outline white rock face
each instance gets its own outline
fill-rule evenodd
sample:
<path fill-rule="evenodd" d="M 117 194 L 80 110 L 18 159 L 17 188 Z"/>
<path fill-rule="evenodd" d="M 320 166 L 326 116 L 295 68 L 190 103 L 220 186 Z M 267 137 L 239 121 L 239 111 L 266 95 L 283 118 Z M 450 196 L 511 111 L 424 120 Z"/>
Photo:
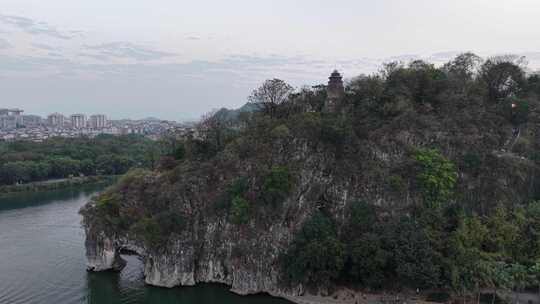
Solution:
<path fill-rule="evenodd" d="M 94 239 L 91 235 L 89 238 L 87 233 L 86 245 L 87 267 L 88 271 L 100 271 L 115 270 L 117 271 L 122 270 L 126 263 L 120 256 L 119 251 L 112 240 L 103 235 L 99 235 Z"/>
<path fill-rule="evenodd" d="M 260 238 L 252 240 L 260 244 L 253 244 L 254 248 L 263 244 L 263 248 L 257 249 L 267 252 L 262 254 L 248 255 L 243 258 L 233 257 L 232 248 L 237 244 L 229 243 L 213 243 L 218 238 L 205 238 L 203 246 L 196 251 L 192 242 L 186 242 L 189 236 L 181 236 L 161 254 L 149 253 L 125 238 L 112 239 L 103 233 L 96 233 L 87 228 L 87 235 L 86 246 L 89 271 L 121 270 L 125 266 L 125 262 L 120 256 L 120 250 L 126 248 L 136 251 L 138 255 L 142 257 L 144 268 L 145 282 L 150 285 L 169 288 L 177 286 L 192 286 L 198 283 L 221 283 L 231 286 L 231 291 L 243 295 L 265 292 L 275 296 L 294 296 L 304 294 L 303 286 L 298 286 L 294 288 L 284 288 L 279 286 L 279 267 L 275 261 L 277 250 L 266 249 L 274 247 L 270 244 L 280 239 L 272 239 L 268 237 L 289 233 L 287 229 L 277 228 Z M 215 229 L 215 224 L 206 226 L 208 234 L 223 233 L 227 234 L 232 232 L 227 230 Z"/>

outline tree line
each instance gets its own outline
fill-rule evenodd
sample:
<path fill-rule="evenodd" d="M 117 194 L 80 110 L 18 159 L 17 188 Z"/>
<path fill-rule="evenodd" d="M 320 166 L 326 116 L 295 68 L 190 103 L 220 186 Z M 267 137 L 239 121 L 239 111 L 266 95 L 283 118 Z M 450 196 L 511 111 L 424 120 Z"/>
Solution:
<path fill-rule="evenodd" d="M 0 185 L 7 185 L 63 178 L 74 176 L 115 175 L 123 174 L 133 167 L 153 167 L 157 162 L 161 152 L 153 141 L 137 135 L 116 136 L 100 135 L 94 138 L 53 138 L 40 142 L 17 141 L 13 142 L 0 143 Z"/>

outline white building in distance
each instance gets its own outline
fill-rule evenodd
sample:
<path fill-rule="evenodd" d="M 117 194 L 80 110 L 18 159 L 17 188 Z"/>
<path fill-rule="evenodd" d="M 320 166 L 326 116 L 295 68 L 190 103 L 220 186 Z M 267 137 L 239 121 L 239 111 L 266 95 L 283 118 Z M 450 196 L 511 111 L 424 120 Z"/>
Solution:
<path fill-rule="evenodd" d="M 108 127 L 108 123 L 107 118 L 105 115 L 101 114 L 97 114 L 95 115 L 91 115 L 90 118 L 89 123 L 89 127 L 95 129 L 102 129 Z"/>
<path fill-rule="evenodd" d="M 47 121 L 48 125 L 56 127 L 63 127 L 65 122 L 65 116 L 59 113 L 53 113 L 49 115 L 48 114 Z"/>
<path fill-rule="evenodd" d="M 87 123 L 86 116 L 87 115 L 81 114 L 74 114 L 70 116 L 71 120 L 71 124 L 73 128 L 80 129 L 85 128 Z"/>

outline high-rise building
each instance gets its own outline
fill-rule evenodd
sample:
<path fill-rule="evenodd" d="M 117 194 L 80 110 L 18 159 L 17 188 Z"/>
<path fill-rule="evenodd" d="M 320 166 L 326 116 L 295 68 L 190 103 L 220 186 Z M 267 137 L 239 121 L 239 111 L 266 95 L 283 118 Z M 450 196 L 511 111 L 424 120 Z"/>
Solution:
<path fill-rule="evenodd" d="M 64 126 L 65 118 L 62 114 L 58 113 L 54 113 L 47 116 L 47 123 L 51 126 L 57 127 L 61 127 Z"/>
<path fill-rule="evenodd" d="M 20 109 L 0 109 L 0 128 L 3 129 L 12 129 L 23 125 L 23 116 L 21 115 L 24 111 Z"/>
<path fill-rule="evenodd" d="M 95 114 L 97 115 L 92 115 L 90 116 L 89 125 L 91 128 L 98 129 L 106 128 L 108 125 L 107 117 L 105 115 L 101 114 Z"/>
<path fill-rule="evenodd" d="M 86 127 L 87 120 L 86 122 L 86 116 L 83 114 L 74 114 L 70 116 L 71 120 L 72 128 L 81 129 Z"/>
<path fill-rule="evenodd" d="M 0 116 L 0 129 L 6 129 L 4 130 L 15 129 L 17 126 L 17 121 L 15 116 L 13 115 L 4 115 Z"/>
<path fill-rule="evenodd" d="M 38 126 L 42 124 L 42 119 L 40 116 L 36 115 L 22 115 L 22 124 L 26 127 L 33 127 Z"/>

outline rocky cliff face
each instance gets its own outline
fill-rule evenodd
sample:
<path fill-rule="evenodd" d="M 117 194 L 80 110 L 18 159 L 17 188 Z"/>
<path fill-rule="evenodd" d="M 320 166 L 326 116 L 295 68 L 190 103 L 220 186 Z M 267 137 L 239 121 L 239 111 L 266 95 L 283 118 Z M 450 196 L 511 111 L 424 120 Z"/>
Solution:
<path fill-rule="evenodd" d="M 420 201 L 420 195 L 415 189 L 407 153 L 410 147 L 422 147 L 437 142 L 443 153 L 451 158 L 459 157 L 452 137 L 437 132 L 419 131 L 413 127 L 397 134 L 381 129 L 370 138 L 360 140 L 343 149 L 331 149 L 312 142 L 294 139 L 272 140 L 270 144 L 259 143 L 261 150 L 253 147 L 255 157 L 246 157 L 227 150 L 211 161 L 185 163 L 170 172 L 148 173 L 126 179 L 106 193 L 107 199 L 91 201 L 82 211 L 87 238 L 85 243 L 89 271 L 120 270 L 125 264 L 119 255 L 122 250 L 136 252 L 144 261 L 145 283 L 161 287 L 190 286 L 202 282 L 224 283 L 230 286 L 232 291 L 241 294 L 267 293 L 278 296 L 292 296 L 304 294 L 306 288 L 301 284 L 289 284 L 280 263 L 280 256 L 286 251 L 303 223 L 315 212 L 323 207 L 332 215 L 338 226 L 347 220 L 349 203 L 360 200 L 366 201 L 390 212 L 403 212 L 406 207 Z M 483 173 L 459 172 L 459 199 L 476 205 L 483 200 L 510 204 L 532 196 L 536 168 L 530 161 L 513 156 L 497 155 L 488 150 L 484 163 L 490 163 L 493 169 Z M 294 172 L 294 187 L 277 208 L 257 202 L 261 172 L 274 166 L 286 166 Z M 245 224 L 231 223 L 229 211 L 220 209 L 219 204 L 228 186 L 238 177 L 247 177 L 250 190 L 245 195 L 252 203 L 251 216 Z M 152 218 L 160 223 L 160 216 L 165 210 L 179 214 L 185 220 L 182 229 L 161 231 L 169 236 L 159 242 L 144 237 L 146 232 L 155 230 L 151 225 L 141 230 L 136 220 Z M 398 191 L 389 184 L 389 176 L 401 175 L 404 186 Z M 467 145 L 466 139 L 459 144 Z"/>
<path fill-rule="evenodd" d="M 350 199 L 347 183 L 334 183 L 332 177 L 324 175 L 321 168 L 322 160 L 320 155 L 307 162 L 299 177 L 299 182 L 295 190 L 283 204 L 279 211 L 261 216 L 273 219 L 268 221 L 255 218 L 242 225 L 231 224 L 223 215 L 209 215 L 212 202 L 205 201 L 208 197 L 203 191 L 191 196 L 178 196 L 173 199 L 175 206 L 183 206 L 185 213 L 190 214 L 188 226 L 180 234 L 173 233 L 166 243 L 158 248 L 148 248 L 141 239 L 121 231 L 111 231 L 101 223 L 93 222 L 90 217 L 97 216 L 91 212 L 97 208 L 95 202 L 89 203 L 83 210 L 87 238 L 85 243 L 89 271 L 119 270 L 125 265 L 119 253 L 124 250 L 135 252 L 143 259 L 145 280 L 148 284 L 162 287 L 191 286 L 201 282 L 229 284 L 232 291 L 241 294 L 252 294 L 264 292 L 277 296 L 291 296 L 304 294 L 304 285 L 288 286 L 283 283 L 279 257 L 287 248 L 303 221 L 324 202 L 316 200 L 331 196 L 337 198 L 336 213 L 342 217 L 345 206 Z M 156 175 L 151 178 L 146 177 L 144 188 L 159 188 L 167 177 L 163 175 Z M 150 203 L 133 196 L 135 189 L 129 188 L 125 205 L 136 206 Z M 214 176 L 190 185 L 196 188 L 208 185 Z M 164 200 L 163 196 L 174 195 L 162 193 L 156 199 Z M 220 178 L 227 181 L 229 176 Z"/>

